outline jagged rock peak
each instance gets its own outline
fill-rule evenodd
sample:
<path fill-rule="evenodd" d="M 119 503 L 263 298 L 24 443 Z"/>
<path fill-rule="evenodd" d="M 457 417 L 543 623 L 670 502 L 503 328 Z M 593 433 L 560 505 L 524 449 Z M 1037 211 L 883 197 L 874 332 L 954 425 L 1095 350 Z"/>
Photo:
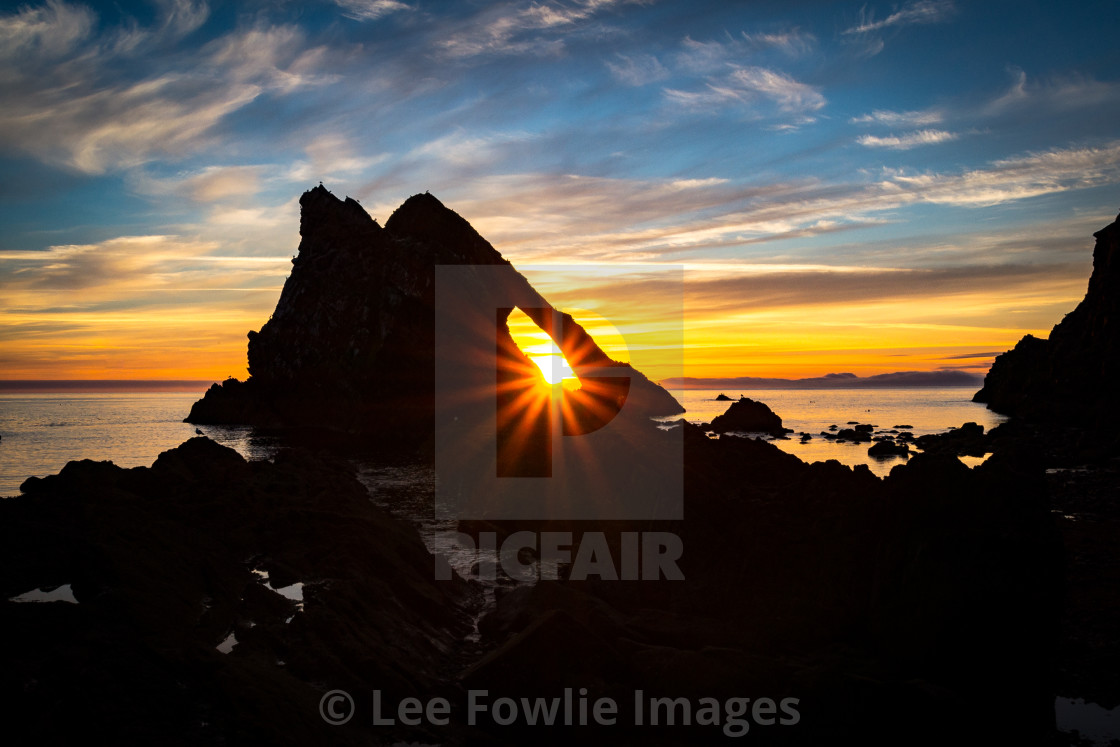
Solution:
<path fill-rule="evenodd" d="M 1107 299 L 1115 299 L 1120 288 L 1120 214 L 1115 221 L 1093 235 L 1096 240 L 1093 258 L 1093 271 L 1086 296 L 1103 303 Z"/>
<path fill-rule="evenodd" d="M 505 262 L 500 253 L 487 241 L 459 214 L 443 205 L 435 196 L 426 192 L 411 196 L 392 214 L 386 223 L 386 229 L 396 238 L 410 239 L 428 244 L 455 247 L 465 261 L 477 264 L 493 264 Z"/>
<path fill-rule="evenodd" d="M 351 236 L 359 236 L 378 233 L 381 229 L 377 222 L 365 211 L 357 201 L 349 197 L 342 201 L 321 184 L 305 193 L 300 197 L 301 215 L 300 234 L 305 237 L 320 234 L 343 234 Z"/>

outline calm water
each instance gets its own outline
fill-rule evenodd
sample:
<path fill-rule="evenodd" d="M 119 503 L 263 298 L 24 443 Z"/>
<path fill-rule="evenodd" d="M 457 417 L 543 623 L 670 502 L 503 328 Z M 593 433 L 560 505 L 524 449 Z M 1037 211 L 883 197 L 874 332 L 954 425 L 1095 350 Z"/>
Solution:
<path fill-rule="evenodd" d="M 764 402 L 782 418 L 784 426 L 795 431 L 789 440 L 775 440 L 774 444 L 808 462 L 835 459 L 847 465 L 868 464 L 874 473 L 884 476 L 896 465 L 906 461 L 901 457 L 875 459 L 867 455 L 868 444 L 838 444 L 818 436 L 832 424 L 844 428 L 849 421 L 872 424 L 885 430 L 904 424 L 916 435 L 941 432 L 970 421 L 983 425 L 986 430 L 1004 421 L 1005 417 L 987 410 L 985 406 L 970 401 L 975 389 L 957 388 L 814 390 L 722 390 L 728 396 L 736 399 L 741 395 Z M 674 394 L 686 409 L 685 419 L 694 423 L 709 422 L 717 415 L 725 412 L 731 403 L 714 400 L 721 390 L 686 390 Z M 796 435 L 805 431 L 814 437 L 803 445 Z"/>
<path fill-rule="evenodd" d="M 0 497 L 18 494 L 20 485 L 28 476 L 43 476 L 56 473 L 69 461 L 79 459 L 110 460 L 122 467 L 150 466 L 160 454 L 195 435 L 195 426 L 181 422 L 201 393 L 92 393 L 0 394 Z M 202 426 L 201 430 L 216 441 L 232 447 L 250 458 L 263 458 L 271 453 L 272 441 L 253 436 L 249 428 Z"/>
<path fill-rule="evenodd" d="M 181 422 L 200 393 L 100 393 L 0 394 L 0 496 L 14 495 L 25 478 L 56 473 L 71 459 L 111 460 L 122 467 L 149 466 L 160 453 L 195 435 L 195 426 Z M 868 463 L 877 474 L 886 474 L 900 459 L 877 461 L 866 456 L 867 444 L 834 444 L 816 435 L 833 424 L 843 427 L 848 421 L 871 423 L 883 428 L 909 424 L 915 434 L 938 432 L 972 420 L 989 428 L 1004 419 L 971 401 L 972 389 L 941 389 L 839 390 L 781 390 L 727 391 L 728 397 L 743 394 L 766 403 L 783 418 L 786 427 L 814 434 L 814 440 L 802 445 L 797 438 L 775 442 L 782 448 L 808 461 L 835 459 L 847 464 Z M 267 458 L 275 448 L 274 440 L 254 436 L 249 428 L 201 426 L 203 433 L 251 458 Z M 718 390 L 688 390 L 677 395 L 692 422 L 705 422 L 726 410 L 730 403 L 714 401 Z"/>

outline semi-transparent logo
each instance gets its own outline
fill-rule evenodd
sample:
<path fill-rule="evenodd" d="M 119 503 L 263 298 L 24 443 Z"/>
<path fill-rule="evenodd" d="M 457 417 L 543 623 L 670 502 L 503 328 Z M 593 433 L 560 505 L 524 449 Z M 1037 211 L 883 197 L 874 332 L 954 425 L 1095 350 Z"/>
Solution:
<path fill-rule="evenodd" d="M 436 267 L 435 308 L 435 453 L 437 518 L 449 520 L 678 520 L 683 518 L 683 432 L 667 423 L 677 408 L 675 400 L 655 380 L 680 375 L 683 337 L 683 269 L 659 265 L 527 267 L 523 275 L 509 265 L 445 265 Z M 525 345 L 525 326 L 538 345 Z"/>

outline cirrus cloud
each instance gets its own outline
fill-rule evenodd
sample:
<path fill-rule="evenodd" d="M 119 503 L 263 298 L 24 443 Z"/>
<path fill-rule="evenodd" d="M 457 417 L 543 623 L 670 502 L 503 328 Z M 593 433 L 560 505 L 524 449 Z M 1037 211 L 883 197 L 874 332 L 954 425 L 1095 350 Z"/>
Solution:
<path fill-rule="evenodd" d="M 86 9 L 54 0 L 45 7 L 0 18 L 0 59 L 20 61 L 0 77 L 0 96 L 6 104 L 0 111 L 0 148 L 90 174 L 134 167 L 157 157 L 182 157 L 218 143 L 213 133 L 223 119 L 265 95 L 283 96 L 320 80 L 314 70 L 323 50 L 308 47 L 302 31 L 294 26 L 265 26 L 231 32 L 215 39 L 186 60 L 169 52 L 167 59 L 154 58 L 148 66 L 126 65 L 144 38 L 162 38 L 171 20 L 143 29 L 110 28 L 95 36 L 91 31 L 96 18 Z M 204 18 L 203 7 L 178 3 L 174 25 L 179 34 Z"/>
<path fill-rule="evenodd" d="M 924 145 L 936 144 L 955 140 L 959 135 L 948 131 L 927 129 L 914 132 L 899 136 L 894 135 L 883 137 L 871 135 L 863 135 L 856 139 L 858 143 L 867 147 L 876 147 L 903 150 Z"/>
<path fill-rule="evenodd" d="M 919 0 L 908 3 L 881 20 L 875 19 L 873 10 L 869 10 L 865 7 L 861 10 L 859 22 L 843 31 L 842 34 L 864 34 L 896 26 L 939 23 L 951 16 L 955 10 L 952 0 Z"/>

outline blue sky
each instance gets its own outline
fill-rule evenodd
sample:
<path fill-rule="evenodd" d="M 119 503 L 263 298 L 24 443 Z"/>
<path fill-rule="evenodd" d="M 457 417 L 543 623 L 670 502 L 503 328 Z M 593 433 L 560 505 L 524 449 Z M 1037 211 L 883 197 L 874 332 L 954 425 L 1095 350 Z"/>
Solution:
<path fill-rule="evenodd" d="M 429 190 L 466 218 L 516 265 L 538 262 L 660 262 L 686 266 L 686 340 L 698 353 L 685 358 L 692 375 L 773 375 L 967 366 L 980 370 L 1025 332 L 1045 333 L 1084 293 L 1094 232 L 1113 219 L 1120 202 L 1120 58 L 1114 38 L 1120 12 L 1116 2 L 627 2 L 612 0 L 484 3 L 381 0 L 215 3 L 169 0 L 83 4 L 58 1 L 4 6 L 0 14 L 0 223 L 0 361 L 11 378 L 147 378 L 244 374 L 244 333 L 267 319 L 298 243 L 298 195 L 318 183 L 357 199 L 381 222 L 410 194 Z"/>

